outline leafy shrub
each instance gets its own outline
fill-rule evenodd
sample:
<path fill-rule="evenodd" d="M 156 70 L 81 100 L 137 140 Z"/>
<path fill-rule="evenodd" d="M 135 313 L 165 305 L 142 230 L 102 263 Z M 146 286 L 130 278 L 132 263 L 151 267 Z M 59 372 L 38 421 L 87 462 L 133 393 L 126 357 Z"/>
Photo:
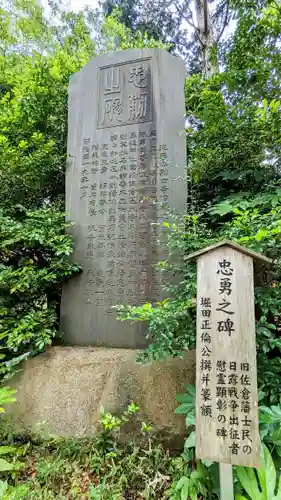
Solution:
<path fill-rule="evenodd" d="M 58 326 L 58 311 L 61 288 L 64 281 L 80 269 L 68 259 L 72 251 L 72 238 L 65 234 L 64 214 L 51 209 L 43 209 L 28 211 L 21 208 L 13 217 L 1 214 L 0 219 L 0 310 L 0 327 L 1 347 L 9 360 L 2 365 L 2 374 L 9 369 L 10 360 L 15 356 L 21 361 L 22 355 L 39 353 L 47 346 L 51 345 L 53 337 L 57 334 Z"/>
<path fill-rule="evenodd" d="M 21 462 L 17 461 L 16 448 L 12 446 L 2 445 L 4 446 L 0 446 L 0 473 L 17 470 L 21 467 Z M 16 401 L 14 395 L 16 391 L 7 387 L 0 387 L 0 412 L 2 415 L 5 411 L 4 406 L 12 403 Z M 7 483 L 0 481 L 0 493 L 2 489 L 2 494 L 6 491 L 7 487 Z M 13 460 L 12 462 L 9 462 L 2 457 L 6 455 L 12 456 Z"/>
<path fill-rule="evenodd" d="M 270 273 L 265 269 L 259 273 L 255 289 L 257 346 L 258 378 L 259 389 L 263 392 L 265 400 L 270 404 L 280 403 L 281 365 L 281 345 L 279 327 L 278 328 L 281 307 L 280 292 L 280 271 L 281 199 L 281 189 L 277 186 L 257 196 L 233 196 L 218 204 L 210 206 L 206 211 L 195 215 L 189 215 L 175 223 L 162 223 L 163 232 L 170 232 L 166 242 L 172 254 L 175 250 L 182 255 L 182 260 L 176 266 L 166 261 L 158 264 L 162 271 L 167 274 L 167 284 L 165 290 L 171 297 L 155 305 L 145 304 L 140 307 L 118 307 L 120 318 L 124 320 L 138 320 L 147 322 L 147 335 L 152 342 L 141 359 L 149 357 L 156 359 L 170 355 L 182 355 L 183 349 L 195 348 L 196 325 L 196 264 L 183 262 L 183 256 L 217 241 L 228 239 L 271 257 L 275 263 Z M 179 277 L 178 284 L 169 283 L 169 273 Z M 226 205 L 228 210 L 226 215 L 225 209 Z"/>
<path fill-rule="evenodd" d="M 17 446 L 17 452 L 23 463 L 22 469 L 12 476 L 7 472 L 8 478 L 1 486 L 7 498 L 11 495 L 22 494 L 22 498 L 54 499 L 59 498 L 91 498 L 99 500 L 112 499 L 125 499 L 133 500 L 140 498 L 151 500 L 167 500 L 170 496 L 178 491 L 177 484 L 184 472 L 190 479 L 190 487 L 197 488 L 198 492 L 206 491 L 212 483 L 207 470 L 200 466 L 191 476 L 190 466 L 182 456 L 173 455 L 160 444 L 156 442 L 151 428 L 147 423 L 135 421 L 136 431 L 142 434 L 142 439 L 134 439 L 126 441 L 120 439 L 120 433 L 129 420 L 133 424 L 133 417 L 138 411 L 137 405 L 131 404 L 125 412 L 119 416 L 103 412 L 100 419 L 100 430 L 94 437 L 79 439 L 51 438 L 43 441 L 37 436 L 30 437 L 29 441 L 20 445 L 16 436 L 10 436 L 10 445 Z M 211 498 L 208 492 L 207 498 Z"/>
<path fill-rule="evenodd" d="M 278 487 L 276 487 L 276 471 L 270 452 L 264 444 L 262 447 L 261 462 L 261 467 L 255 471 L 251 468 L 241 467 L 236 467 L 236 473 L 243 488 L 246 492 L 247 496 L 238 493 L 235 497 L 235 500 L 281 500 L 281 480 L 279 479 Z"/>
<path fill-rule="evenodd" d="M 196 500 L 201 497 L 207 500 L 214 498 L 213 491 L 213 479 L 207 468 L 202 464 L 199 460 L 194 471 L 186 475 L 183 475 L 184 470 L 180 479 L 173 482 L 172 487 L 166 492 L 170 500 L 188 500 L 186 499 Z"/>

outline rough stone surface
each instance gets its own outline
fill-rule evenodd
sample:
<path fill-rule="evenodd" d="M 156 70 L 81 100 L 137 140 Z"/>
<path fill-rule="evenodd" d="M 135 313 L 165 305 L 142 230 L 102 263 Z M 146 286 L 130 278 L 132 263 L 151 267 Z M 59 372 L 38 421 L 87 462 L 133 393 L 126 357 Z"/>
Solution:
<path fill-rule="evenodd" d="M 175 436 L 181 435 L 184 431 L 184 419 L 174 413 L 177 404 L 175 398 L 177 393 L 184 392 L 184 383 L 194 383 L 195 371 L 195 357 L 193 351 L 186 353 L 185 359 L 173 359 L 141 365 L 135 363 L 136 351 L 126 349 L 79 347 L 52 347 L 45 353 L 23 363 L 22 371 L 13 378 L 11 385 L 17 389 L 17 403 L 10 406 L 10 417 L 17 428 L 36 431 L 38 425 L 43 423 L 48 432 L 64 436 L 80 436 L 89 435 L 95 432 L 100 414 L 101 405 L 108 411 L 119 414 L 132 400 L 141 407 L 141 417 L 152 424 L 159 433 Z"/>
<path fill-rule="evenodd" d="M 70 157 L 66 178 L 66 210 L 74 224 L 73 231 L 75 243 L 74 260 L 82 266 L 83 273 L 69 282 L 63 289 L 61 313 L 61 327 L 67 343 L 73 345 L 91 345 L 130 348 L 139 348 L 145 346 L 144 325 L 140 323 L 118 323 L 112 306 L 120 303 L 135 305 L 160 299 L 160 275 L 152 265 L 164 255 L 156 243 L 158 228 L 154 225 L 166 212 L 157 201 L 168 205 L 181 213 L 185 213 L 186 199 L 186 183 L 181 179 L 185 176 L 186 152 L 184 125 L 184 89 L 185 67 L 183 60 L 159 49 L 134 49 L 97 57 L 71 78 L 69 90 L 68 152 Z"/>

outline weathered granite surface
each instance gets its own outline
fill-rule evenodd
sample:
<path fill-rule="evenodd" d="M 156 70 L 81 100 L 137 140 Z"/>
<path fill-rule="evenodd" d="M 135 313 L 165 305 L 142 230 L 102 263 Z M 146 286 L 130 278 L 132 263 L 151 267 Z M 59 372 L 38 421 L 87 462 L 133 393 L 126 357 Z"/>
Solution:
<path fill-rule="evenodd" d="M 17 402 L 6 409 L 16 428 L 36 431 L 44 421 L 44 428 L 50 433 L 65 436 L 78 436 L 91 435 L 97 428 L 101 406 L 114 413 L 121 413 L 132 400 L 140 406 L 142 419 L 152 424 L 159 432 L 173 436 L 181 436 L 185 431 L 184 418 L 175 414 L 176 402 L 176 394 L 184 392 L 184 383 L 194 383 L 195 373 L 195 356 L 193 351 L 186 353 L 185 359 L 173 359 L 141 365 L 135 362 L 137 351 L 125 349 L 82 347 L 52 347 L 42 354 L 23 363 L 21 372 L 11 379 L 11 385 L 17 389 Z"/>

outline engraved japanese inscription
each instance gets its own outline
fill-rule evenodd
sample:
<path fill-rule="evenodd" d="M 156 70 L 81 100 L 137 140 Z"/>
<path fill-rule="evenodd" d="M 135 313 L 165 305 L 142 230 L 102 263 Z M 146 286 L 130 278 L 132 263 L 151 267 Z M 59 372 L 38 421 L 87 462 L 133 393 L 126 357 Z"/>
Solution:
<path fill-rule="evenodd" d="M 135 304 L 158 300 L 160 278 L 159 273 L 152 268 L 158 256 L 156 228 L 151 225 L 155 218 L 155 202 L 168 202 L 167 188 L 168 178 L 167 159 L 167 145 L 160 145 L 159 156 L 155 147 L 157 135 L 152 125 L 146 129 L 122 134 L 116 130 L 109 138 L 109 143 L 93 144 L 90 138 L 83 138 L 83 165 L 80 178 L 80 200 L 84 200 L 87 191 L 87 208 L 89 221 L 85 252 L 88 263 L 99 264 L 99 271 L 88 270 L 87 286 L 85 290 L 85 305 L 106 306 L 106 314 L 113 314 L 112 306 L 120 303 Z M 149 153 L 154 149 L 151 164 L 147 160 Z M 95 293 L 92 284 L 97 284 Z M 159 184 L 159 193 L 156 189 Z"/>
<path fill-rule="evenodd" d="M 159 300 L 161 275 L 154 265 L 162 256 L 161 248 L 157 245 L 159 217 L 164 215 L 162 204 L 167 204 L 183 213 L 185 209 L 186 193 L 184 183 L 173 180 L 184 175 L 185 161 L 184 114 L 184 96 L 183 91 L 185 70 L 183 61 L 159 49 L 125 51 L 110 55 L 98 57 L 73 78 L 69 92 L 69 122 L 68 151 L 73 161 L 67 172 L 66 185 L 66 210 L 74 224 L 72 230 L 75 244 L 74 259 L 83 267 L 83 272 L 64 287 L 61 311 L 61 327 L 64 331 L 66 340 L 73 344 L 107 345 L 113 347 L 141 347 L 147 344 L 144 334 L 145 325 L 118 322 L 113 306 L 124 304 L 136 305 Z M 174 85 L 168 84 L 171 67 L 178 78 Z"/>
<path fill-rule="evenodd" d="M 104 128 L 129 124 L 139 123 L 152 121 L 152 113 L 153 109 L 152 102 L 151 61 L 149 60 L 134 61 L 130 63 L 126 63 L 104 67 L 99 70 L 99 94 L 98 117 L 98 128 Z"/>

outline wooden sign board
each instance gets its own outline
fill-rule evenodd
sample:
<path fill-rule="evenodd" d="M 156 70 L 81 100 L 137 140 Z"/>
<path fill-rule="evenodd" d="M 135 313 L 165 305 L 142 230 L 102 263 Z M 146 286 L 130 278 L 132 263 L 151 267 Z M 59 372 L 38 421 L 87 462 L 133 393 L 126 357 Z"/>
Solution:
<path fill-rule="evenodd" d="M 260 445 L 258 419 L 258 403 L 256 357 L 254 299 L 253 270 L 253 257 L 260 256 L 233 244 L 221 243 L 188 257 L 197 257 L 197 324 L 196 373 L 196 454 L 197 458 L 235 465 L 259 467 Z"/>

